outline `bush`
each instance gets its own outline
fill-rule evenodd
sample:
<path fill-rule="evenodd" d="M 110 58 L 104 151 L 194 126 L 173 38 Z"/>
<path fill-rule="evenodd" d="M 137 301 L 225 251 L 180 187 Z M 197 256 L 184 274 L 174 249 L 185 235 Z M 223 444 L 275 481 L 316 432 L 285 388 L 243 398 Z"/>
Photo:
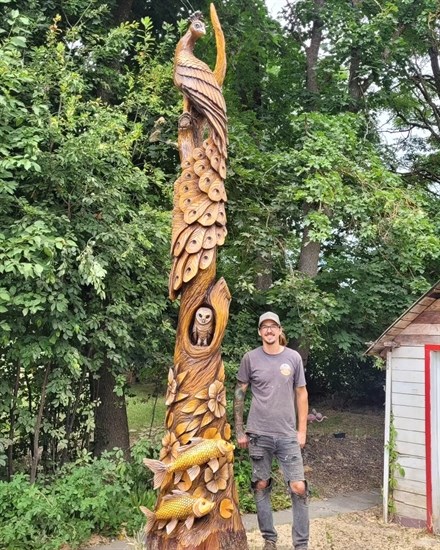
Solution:
<path fill-rule="evenodd" d="M 42 481 L 30 486 L 27 474 L 18 474 L 9 482 L 0 482 L 0 548 L 8 550 L 57 550 L 64 544 L 68 544 L 74 549 L 94 532 L 106 535 L 115 535 L 123 529 L 129 534 L 138 531 L 145 519 L 139 509 L 140 504 L 152 508 L 157 497 L 151 486 L 151 474 L 142 464 L 142 457 L 154 454 L 155 449 L 146 449 L 146 443 L 140 443 L 133 451 L 134 460 L 131 464 L 124 460 L 121 451 L 116 451 L 95 459 L 85 456 L 76 462 L 68 465 L 61 470 L 58 476 L 49 483 Z"/>

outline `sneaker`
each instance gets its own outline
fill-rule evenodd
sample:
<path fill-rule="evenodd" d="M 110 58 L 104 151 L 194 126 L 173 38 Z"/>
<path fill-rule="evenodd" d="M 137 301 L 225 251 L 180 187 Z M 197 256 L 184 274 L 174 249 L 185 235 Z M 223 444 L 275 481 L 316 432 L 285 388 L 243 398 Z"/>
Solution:
<path fill-rule="evenodd" d="M 275 542 L 274 541 L 266 540 L 264 545 L 263 550 L 276 550 L 277 548 L 277 546 Z"/>

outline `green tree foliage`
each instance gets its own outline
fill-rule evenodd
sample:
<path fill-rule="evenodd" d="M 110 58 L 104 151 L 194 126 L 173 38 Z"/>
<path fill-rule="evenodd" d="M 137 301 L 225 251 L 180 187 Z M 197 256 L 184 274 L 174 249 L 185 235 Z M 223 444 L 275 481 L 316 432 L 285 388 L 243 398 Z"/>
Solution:
<path fill-rule="evenodd" d="M 154 55 L 151 22 L 123 24 L 101 35 L 103 6 L 92 11 L 79 25 L 64 32 L 59 15 L 47 27 L 45 42 L 27 51 L 31 28 L 39 23 L 6 6 L 7 27 L 0 55 L 2 79 L 2 144 L 4 156 L 1 165 L 0 270 L 2 274 L 1 304 L 2 434 L 4 448 L 18 443 L 17 455 L 26 453 L 26 438 L 32 438 L 32 473 L 35 478 L 38 453 L 42 451 L 45 465 L 55 465 L 66 458 L 66 449 L 75 453 L 87 446 L 94 426 L 94 407 L 90 392 L 100 367 L 109 365 L 116 384 L 115 391 L 122 396 L 127 371 L 156 370 L 169 364 L 173 330 L 167 315 L 166 287 L 168 266 L 170 191 L 167 186 L 169 177 L 156 160 L 173 152 L 164 137 L 150 144 L 149 137 L 157 114 L 172 119 L 175 113 L 167 107 L 170 85 L 170 64 L 159 61 L 172 40 L 168 37 Z M 120 75 L 122 94 L 117 105 L 110 106 L 96 96 L 96 69 L 105 57 L 124 56 L 124 49 L 133 47 L 133 68 L 124 67 Z"/>

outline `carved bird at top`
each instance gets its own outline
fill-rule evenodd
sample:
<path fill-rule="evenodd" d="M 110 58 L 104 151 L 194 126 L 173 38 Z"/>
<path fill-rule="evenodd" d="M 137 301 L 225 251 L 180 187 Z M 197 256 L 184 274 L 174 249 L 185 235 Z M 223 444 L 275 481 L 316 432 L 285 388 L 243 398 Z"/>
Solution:
<path fill-rule="evenodd" d="M 197 39 L 205 34 L 205 26 L 198 11 L 191 17 L 189 30 L 178 43 L 175 56 L 174 82 L 184 95 L 184 119 L 194 119 L 194 125 L 200 129 L 206 121 L 210 136 L 201 143 L 202 136 L 193 130 L 194 141 L 188 141 L 192 146 L 181 149 L 181 163 L 182 171 L 174 186 L 174 201 L 171 251 L 173 256 L 173 264 L 170 275 L 169 286 L 170 299 L 176 299 L 183 285 L 194 279 L 201 270 L 206 270 L 215 261 L 216 247 L 223 244 L 227 233 L 225 205 L 227 198 L 224 185 L 226 175 L 227 139 L 227 125 L 226 108 L 220 85 L 223 81 L 225 68 L 224 45 L 215 10 L 211 5 L 211 17 L 216 35 L 218 50 L 217 66 L 214 72 L 203 62 L 194 56 L 193 49 Z M 202 116 L 197 118 L 195 111 Z M 219 54 L 223 61 L 219 63 Z"/>
<path fill-rule="evenodd" d="M 175 54 L 174 65 L 174 82 L 195 109 L 206 118 L 208 123 L 212 130 L 212 137 L 215 144 L 224 158 L 227 158 L 227 128 L 226 105 L 222 92 L 213 72 L 207 64 L 195 57 L 193 50 L 197 40 L 206 34 L 205 26 L 201 18 L 201 12 L 196 12 L 191 18 L 191 23 L 187 32 L 178 43 Z"/>

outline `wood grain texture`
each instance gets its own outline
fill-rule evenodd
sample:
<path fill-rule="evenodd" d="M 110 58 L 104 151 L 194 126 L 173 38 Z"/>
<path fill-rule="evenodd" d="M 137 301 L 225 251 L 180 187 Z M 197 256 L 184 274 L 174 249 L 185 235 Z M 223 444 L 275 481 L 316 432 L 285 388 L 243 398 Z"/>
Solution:
<path fill-rule="evenodd" d="M 182 172 L 174 185 L 174 195 L 171 250 L 173 261 L 169 283 L 170 299 L 181 298 L 173 366 L 168 374 L 167 409 L 165 421 L 167 430 L 160 456 L 162 461 L 170 463 L 180 454 L 180 448 L 195 438 L 230 441 L 231 429 L 226 418 L 225 372 L 220 350 L 227 324 L 231 297 L 226 282 L 223 278 L 216 281 L 216 264 L 217 248 L 223 244 L 227 233 L 225 204 L 227 199 L 225 188 L 227 148 L 226 108 L 221 89 L 226 69 L 225 43 L 215 9 L 211 4 L 211 18 L 216 37 L 217 51 L 217 64 L 214 71 L 194 56 L 192 48 L 202 32 L 202 26 L 193 19 L 189 29 L 176 48 L 175 63 L 175 83 L 184 95 L 184 112 L 179 121 L 178 141 Z M 146 537 L 147 547 L 151 550 L 205 550 L 228 549 L 243 550 L 248 548 L 247 541 L 238 506 L 238 497 L 233 474 L 233 453 L 229 453 L 201 464 L 198 470 L 192 468 L 169 476 L 160 489 L 155 509 L 175 488 L 196 496 L 201 495 L 216 504 L 209 514 L 195 520 L 189 529 L 182 520 L 170 533 L 156 520 Z M 212 335 L 205 345 L 195 345 L 192 335 L 195 314 L 201 307 L 212 309 L 214 321 Z"/>

